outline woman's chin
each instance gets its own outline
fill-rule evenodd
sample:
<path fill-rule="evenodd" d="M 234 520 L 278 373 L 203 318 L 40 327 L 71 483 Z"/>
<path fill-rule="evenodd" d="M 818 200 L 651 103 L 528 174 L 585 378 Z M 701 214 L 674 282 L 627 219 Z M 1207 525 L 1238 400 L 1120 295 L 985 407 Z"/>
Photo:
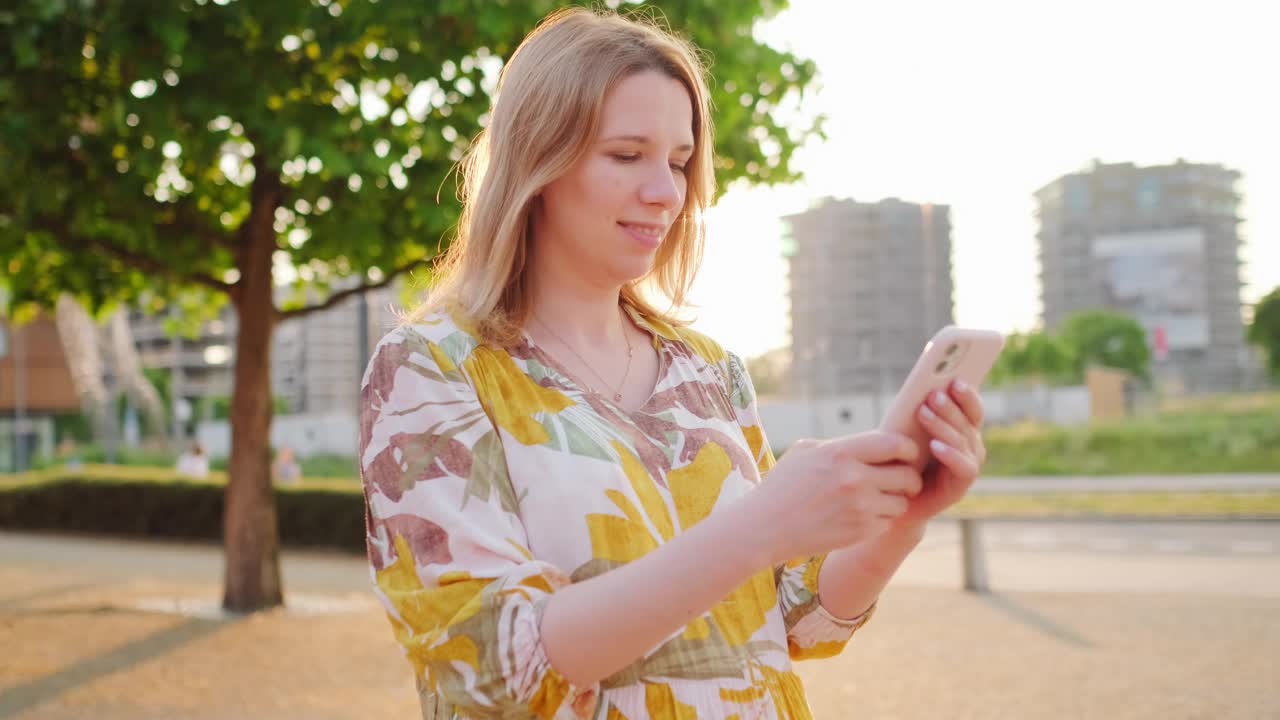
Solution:
<path fill-rule="evenodd" d="M 639 280 L 649 274 L 652 270 L 653 266 L 652 257 L 644 258 L 644 262 L 629 262 L 619 267 L 615 268 L 611 274 L 616 278 L 617 284 L 622 285 L 629 284 Z"/>

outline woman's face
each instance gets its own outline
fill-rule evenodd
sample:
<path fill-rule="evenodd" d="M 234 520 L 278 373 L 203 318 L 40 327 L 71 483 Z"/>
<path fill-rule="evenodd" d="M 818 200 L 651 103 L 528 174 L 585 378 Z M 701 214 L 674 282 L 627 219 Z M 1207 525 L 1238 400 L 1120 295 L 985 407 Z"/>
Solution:
<path fill-rule="evenodd" d="M 585 154 L 566 174 L 544 187 L 533 221 L 536 260 L 580 274 L 594 284 L 620 286 L 643 276 L 651 269 L 656 251 L 683 207 L 687 183 L 684 169 L 693 154 L 692 106 L 688 92 L 679 81 L 658 72 L 647 71 L 624 78 L 605 98 L 597 136 L 591 142 Z"/>

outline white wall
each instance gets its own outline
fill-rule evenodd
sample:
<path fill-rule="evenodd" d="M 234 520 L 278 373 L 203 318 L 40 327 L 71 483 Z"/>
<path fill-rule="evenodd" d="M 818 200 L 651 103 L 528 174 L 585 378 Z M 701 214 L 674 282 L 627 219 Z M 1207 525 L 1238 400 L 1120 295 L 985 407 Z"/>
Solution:
<path fill-rule="evenodd" d="M 893 398 L 890 394 L 877 399 L 872 395 L 842 395 L 810 400 L 802 398 L 761 401 L 760 412 L 770 445 L 781 450 L 800 438 L 825 438 L 873 429 Z M 1082 386 L 1056 388 L 1042 387 L 1014 388 L 982 391 L 988 425 L 1000 425 L 1026 420 L 1037 420 L 1062 425 L 1082 424 L 1088 421 L 1090 408 L 1087 388 Z"/>
<path fill-rule="evenodd" d="M 323 454 L 353 456 L 357 453 L 358 423 L 354 414 L 333 412 L 326 413 L 275 416 L 272 425 L 270 443 L 273 448 L 290 447 L 299 458 Z M 206 421 L 198 424 L 196 436 L 211 457 L 226 457 L 230 450 L 230 432 L 228 421 Z"/>

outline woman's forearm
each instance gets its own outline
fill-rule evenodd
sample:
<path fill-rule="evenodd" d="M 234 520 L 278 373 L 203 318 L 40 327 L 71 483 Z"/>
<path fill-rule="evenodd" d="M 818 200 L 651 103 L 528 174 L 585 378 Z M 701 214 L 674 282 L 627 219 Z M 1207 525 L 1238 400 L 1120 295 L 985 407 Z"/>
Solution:
<path fill-rule="evenodd" d="M 907 556 L 923 539 L 924 527 L 912 525 L 904 526 L 894 525 L 890 530 L 871 540 L 830 552 L 819 573 L 819 597 L 821 605 L 834 616 L 841 618 L 854 618 L 866 611 L 874 603 Z"/>
<path fill-rule="evenodd" d="M 771 571 L 778 539 L 771 536 L 768 510 L 750 494 L 723 512 L 715 513 L 646 555 L 609 572 L 557 591 L 546 604 L 541 622 L 542 639 L 550 664 L 575 685 L 584 686 L 600 681 L 631 664 L 693 620 L 701 616 L 757 572 Z"/>

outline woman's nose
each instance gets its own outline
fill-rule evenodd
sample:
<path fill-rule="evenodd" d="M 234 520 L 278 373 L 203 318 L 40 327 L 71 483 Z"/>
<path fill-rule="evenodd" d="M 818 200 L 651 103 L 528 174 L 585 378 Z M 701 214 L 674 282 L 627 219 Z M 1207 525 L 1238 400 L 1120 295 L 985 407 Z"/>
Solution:
<path fill-rule="evenodd" d="M 648 173 L 641 188 L 641 200 L 647 204 L 656 204 L 668 209 L 678 208 L 682 200 L 682 191 L 677 179 L 677 172 L 664 162 L 660 167 Z"/>

